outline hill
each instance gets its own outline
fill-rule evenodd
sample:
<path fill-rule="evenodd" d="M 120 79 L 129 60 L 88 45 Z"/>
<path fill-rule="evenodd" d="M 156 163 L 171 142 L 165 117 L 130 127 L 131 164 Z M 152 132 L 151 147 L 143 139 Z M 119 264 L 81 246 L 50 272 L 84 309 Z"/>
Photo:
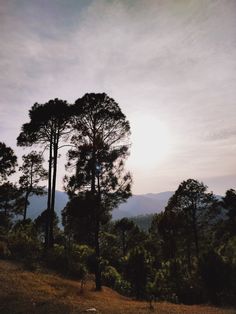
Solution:
<path fill-rule="evenodd" d="M 134 217 L 134 216 L 151 214 L 159 212 L 164 209 L 167 203 L 169 198 L 173 195 L 173 192 L 163 192 L 161 193 L 151 193 L 140 195 L 134 195 L 128 199 L 126 203 L 121 204 L 118 208 L 113 210 L 113 219 L 120 219 L 124 217 Z M 47 206 L 47 194 L 42 196 L 32 196 L 30 199 L 30 206 L 29 204 L 28 214 L 31 219 L 35 219 Z M 68 197 L 66 193 L 60 191 L 56 191 L 56 195 L 55 208 L 59 218 L 61 217 L 61 211 L 65 206 L 68 201 Z"/>
<path fill-rule="evenodd" d="M 17 314 L 21 313 L 28 314 L 42 314 L 46 313 L 53 314 L 73 314 L 86 313 L 88 309 L 95 308 L 97 313 L 104 314 L 129 314 L 133 313 L 146 314 L 150 313 L 167 314 L 235 314 L 235 310 L 225 310 L 208 306 L 194 306 L 176 305 L 164 302 L 159 302 L 154 304 L 154 310 L 150 311 L 149 306 L 147 302 L 135 301 L 120 295 L 110 288 L 104 287 L 102 292 L 95 292 L 93 282 L 89 281 L 86 284 L 82 294 L 80 290 L 80 282 L 66 279 L 56 274 L 41 271 L 31 272 L 25 270 L 18 264 L 11 262 L 0 260 L 0 313 L 5 314 Z"/>
<path fill-rule="evenodd" d="M 28 216 L 32 219 L 34 219 L 38 217 L 47 207 L 47 196 L 46 194 L 42 196 L 38 196 L 34 195 L 28 199 L 30 203 L 28 209 Z M 66 205 L 68 201 L 68 196 L 65 192 L 57 191 L 56 190 L 55 203 L 55 210 L 59 218 L 61 217 L 61 211 Z"/>

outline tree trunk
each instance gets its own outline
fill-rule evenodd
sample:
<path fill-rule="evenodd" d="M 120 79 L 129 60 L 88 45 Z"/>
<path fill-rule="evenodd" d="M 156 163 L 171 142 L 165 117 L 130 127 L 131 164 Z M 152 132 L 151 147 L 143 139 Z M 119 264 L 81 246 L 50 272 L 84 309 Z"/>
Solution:
<path fill-rule="evenodd" d="M 47 211 L 45 227 L 45 248 L 48 249 L 49 247 L 49 235 L 50 221 L 50 217 L 51 199 L 51 189 L 52 171 L 52 134 L 51 136 L 51 140 L 49 150 L 49 157 L 48 164 L 49 162 L 48 173 L 48 190 L 47 207 Z"/>
<path fill-rule="evenodd" d="M 95 229 L 94 237 L 95 253 L 95 281 L 96 289 L 97 291 L 101 291 L 101 286 L 102 288 L 101 281 L 100 258 L 100 253 L 99 236 L 100 226 L 99 215 L 98 211 L 99 211 L 100 195 L 100 191 L 99 176 L 98 177 L 98 194 L 99 200 L 96 196 L 96 187 L 95 189 L 96 181 L 96 149 L 95 144 L 96 146 L 95 139 L 95 125 L 94 127 L 93 147 L 92 154 L 92 166 L 91 173 L 92 171 L 91 186 L 91 192 L 94 204 L 94 209 Z"/>
<path fill-rule="evenodd" d="M 55 135 L 53 151 L 53 169 L 52 188 L 51 204 L 50 213 L 50 219 L 49 238 L 49 247 L 52 248 L 54 244 L 54 236 L 53 232 L 54 220 L 54 215 L 55 199 L 56 183 L 57 167 L 58 149 L 59 136 L 59 132 Z"/>
<path fill-rule="evenodd" d="M 126 244 L 125 236 L 125 232 L 126 231 L 122 230 L 122 244 L 123 256 L 127 255 L 126 254 L 126 247 L 125 242 Z"/>
<path fill-rule="evenodd" d="M 197 211 L 196 207 L 196 203 L 194 201 L 192 211 L 192 226 L 193 230 L 194 240 L 196 255 L 197 260 L 199 261 L 199 244 L 198 233 L 197 226 L 196 211 Z"/>
<path fill-rule="evenodd" d="M 199 261 L 199 245 L 198 232 L 197 227 L 196 216 L 194 213 L 193 218 L 193 227 L 194 237 L 195 247 L 197 260 Z"/>
<path fill-rule="evenodd" d="M 187 239 L 187 256 L 188 270 L 190 274 L 192 271 L 191 255 L 190 243 L 189 239 Z"/>
<path fill-rule="evenodd" d="M 27 220 L 26 219 L 27 210 L 28 204 L 28 200 L 29 196 L 32 191 L 33 187 L 33 164 L 31 161 L 30 176 L 30 186 L 26 192 L 25 199 L 24 210 L 23 221 Z"/>
<path fill-rule="evenodd" d="M 101 281 L 101 277 L 100 260 L 100 252 L 99 237 L 100 225 L 98 219 L 97 219 L 96 223 L 95 240 L 95 253 L 96 257 L 95 274 L 95 279 L 96 289 L 97 291 L 101 291 L 102 286 Z"/>
<path fill-rule="evenodd" d="M 95 215 L 96 222 L 95 225 L 96 230 L 95 231 L 95 249 L 96 259 L 95 278 L 96 290 L 100 292 L 102 288 L 101 277 L 100 258 L 100 247 L 99 240 L 100 224 L 99 215 L 100 217 L 100 212 L 101 194 L 100 189 L 99 174 L 97 179 L 98 181 L 98 194 L 97 201 L 95 205 L 96 214 Z"/>
<path fill-rule="evenodd" d="M 29 193 L 27 190 L 25 197 L 24 208 L 23 221 L 27 220 L 26 219 L 26 215 L 27 213 L 28 201 Z"/>

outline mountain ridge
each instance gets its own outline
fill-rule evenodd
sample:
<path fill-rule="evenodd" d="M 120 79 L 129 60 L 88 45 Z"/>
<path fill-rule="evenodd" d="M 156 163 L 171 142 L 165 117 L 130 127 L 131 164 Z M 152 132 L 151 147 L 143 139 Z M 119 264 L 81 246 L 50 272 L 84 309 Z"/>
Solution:
<path fill-rule="evenodd" d="M 131 196 L 127 201 L 121 204 L 116 208 L 112 212 L 112 218 L 115 220 L 125 217 L 129 218 L 138 216 L 143 215 L 147 215 L 157 213 L 159 213 L 164 210 L 167 204 L 169 199 L 174 193 L 173 191 L 164 191 L 166 192 L 153 193 L 139 194 Z M 30 204 L 28 208 L 28 218 L 35 219 L 39 215 L 46 209 L 47 205 L 47 195 L 39 196 L 35 196 L 30 197 Z M 60 220 L 61 218 L 61 211 L 66 205 L 69 199 L 67 193 L 60 191 L 56 191 L 55 206 L 55 210 Z M 216 194 L 216 198 L 220 199 L 222 197 Z"/>
<path fill-rule="evenodd" d="M 120 207 L 114 209 L 112 215 L 113 219 L 120 219 L 124 217 L 132 217 L 140 215 L 145 215 L 150 214 L 157 213 L 164 209 L 167 203 L 169 198 L 175 193 L 171 191 L 164 191 L 166 192 L 141 194 L 133 195 L 125 202 L 118 206 Z M 32 195 L 29 201 L 30 203 L 28 209 L 28 218 L 34 219 L 42 213 L 46 209 L 47 205 L 47 195 L 39 196 Z M 66 205 L 68 201 L 68 195 L 64 192 L 56 190 L 55 206 L 55 210 L 59 218 L 61 218 L 61 211 Z"/>

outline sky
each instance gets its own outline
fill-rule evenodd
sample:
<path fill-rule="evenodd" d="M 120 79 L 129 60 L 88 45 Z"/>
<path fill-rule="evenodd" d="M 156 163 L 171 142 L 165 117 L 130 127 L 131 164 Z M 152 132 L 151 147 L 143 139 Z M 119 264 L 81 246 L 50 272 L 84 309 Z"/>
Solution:
<path fill-rule="evenodd" d="M 69 0 L 0 0 L 0 36 L 1 40 L 0 61 L 0 140 L 13 148 L 19 157 L 26 151 L 16 146 L 16 139 L 23 123 L 28 122 L 28 111 L 35 102 L 44 103 L 51 99 L 60 98 L 72 103 L 87 92 L 105 92 L 111 97 L 115 99 L 131 123 L 131 154 L 127 162 L 127 169 L 133 173 L 133 194 L 140 194 L 172 190 L 176 190 L 180 182 L 189 178 L 198 179 L 208 185 L 210 191 L 223 195 L 228 188 L 236 188 L 236 0 Z M 60 163 L 57 189 L 62 190 L 62 179 L 65 160 L 62 156 Z"/>

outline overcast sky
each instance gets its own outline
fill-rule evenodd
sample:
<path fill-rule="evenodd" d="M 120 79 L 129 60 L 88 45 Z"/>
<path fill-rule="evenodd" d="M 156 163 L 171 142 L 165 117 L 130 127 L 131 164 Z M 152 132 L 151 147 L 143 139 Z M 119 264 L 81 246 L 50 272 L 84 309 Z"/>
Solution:
<path fill-rule="evenodd" d="M 133 193 L 137 194 L 170 190 L 175 190 L 181 181 L 190 177 L 202 180 L 216 193 L 223 194 L 227 188 L 236 188 L 236 0 L 80 0 L 0 0 L 0 34 L 1 38 L 0 61 L 0 123 L 1 141 L 14 148 L 19 156 L 24 152 L 22 148 L 16 148 L 16 140 L 22 124 L 28 121 L 28 111 L 35 102 L 43 103 L 53 98 L 61 98 L 73 102 L 87 92 L 105 92 L 117 101 L 130 122 L 133 133 L 131 140 L 133 144 L 127 168 L 132 171 L 134 179 Z M 63 164 L 61 165 L 58 182 L 58 189 L 62 189 Z"/>

